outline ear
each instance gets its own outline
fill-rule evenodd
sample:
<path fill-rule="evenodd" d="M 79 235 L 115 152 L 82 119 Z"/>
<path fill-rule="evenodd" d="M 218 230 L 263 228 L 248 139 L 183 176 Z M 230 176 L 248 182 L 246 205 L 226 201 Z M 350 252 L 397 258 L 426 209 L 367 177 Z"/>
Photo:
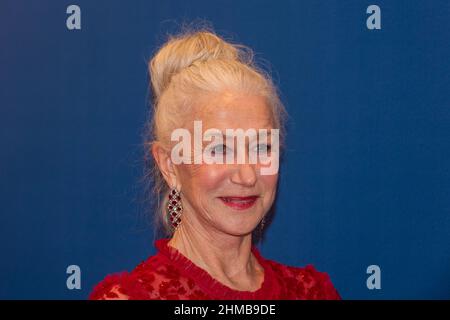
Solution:
<path fill-rule="evenodd" d="M 155 142 L 151 147 L 151 151 L 154 158 L 166 182 L 170 188 L 177 187 L 177 177 L 175 167 L 171 160 L 170 154 L 170 150 L 165 149 L 160 142 Z"/>

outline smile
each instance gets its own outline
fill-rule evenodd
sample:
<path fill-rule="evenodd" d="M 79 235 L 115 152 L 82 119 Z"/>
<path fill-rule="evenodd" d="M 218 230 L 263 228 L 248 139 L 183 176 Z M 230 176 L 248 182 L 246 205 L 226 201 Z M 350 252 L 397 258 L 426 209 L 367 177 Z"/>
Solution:
<path fill-rule="evenodd" d="M 240 210 L 244 210 L 249 208 L 253 206 L 258 198 L 258 196 L 249 196 L 247 197 L 219 197 L 225 205 L 226 205 L 234 209 Z"/>

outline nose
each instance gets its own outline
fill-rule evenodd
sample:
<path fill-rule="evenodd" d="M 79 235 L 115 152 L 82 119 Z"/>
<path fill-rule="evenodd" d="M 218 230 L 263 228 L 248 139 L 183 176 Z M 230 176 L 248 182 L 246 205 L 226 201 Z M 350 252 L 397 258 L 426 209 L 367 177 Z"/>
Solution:
<path fill-rule="evenodd" d="M 254 164 L 250 164 L 246 163 L 248 164 L 238 164 L 237 166 L 237 170 L 232 174 L 231 179 L 232 182 L 238 184 L 245 186 L 251 187 L 255 185 L 257 178 L 256 172 Z"/>

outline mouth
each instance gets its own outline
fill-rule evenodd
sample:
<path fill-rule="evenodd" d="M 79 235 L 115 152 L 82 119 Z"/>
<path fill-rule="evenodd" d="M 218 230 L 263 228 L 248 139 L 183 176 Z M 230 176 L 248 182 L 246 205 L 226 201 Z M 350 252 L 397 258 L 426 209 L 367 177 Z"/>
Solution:
<path fill-rule="evenodd" d="M 219 197 L 225 205 L 234 209 L 240 210 L 244 210 L 249 208 L 253 206 L 256 202 L 256 201 L 259 197 L 255 195 L 254 196 L 238 197 L 239 196 L 223 197 Z"/>

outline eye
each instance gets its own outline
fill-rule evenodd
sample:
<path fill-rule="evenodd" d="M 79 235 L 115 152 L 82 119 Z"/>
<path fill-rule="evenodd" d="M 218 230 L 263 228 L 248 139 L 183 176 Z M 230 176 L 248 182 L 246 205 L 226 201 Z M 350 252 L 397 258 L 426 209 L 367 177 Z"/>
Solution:
<path fill-rule="evenodd" d="M 269 153 L 271 150 L 271 145 L 269 144 L 259 144 L 255 147 L 257 147 L 257 152 L 259 153 L 264 152 Z"/>
<path fill-rule="evenodd" d="M 225 144 L 220 144 L 215 146 L 214 146 L 211 151 L 213 152 L 210 152 L 214 155 L 217 154 L 226 154 L 228 149 Z"/>

